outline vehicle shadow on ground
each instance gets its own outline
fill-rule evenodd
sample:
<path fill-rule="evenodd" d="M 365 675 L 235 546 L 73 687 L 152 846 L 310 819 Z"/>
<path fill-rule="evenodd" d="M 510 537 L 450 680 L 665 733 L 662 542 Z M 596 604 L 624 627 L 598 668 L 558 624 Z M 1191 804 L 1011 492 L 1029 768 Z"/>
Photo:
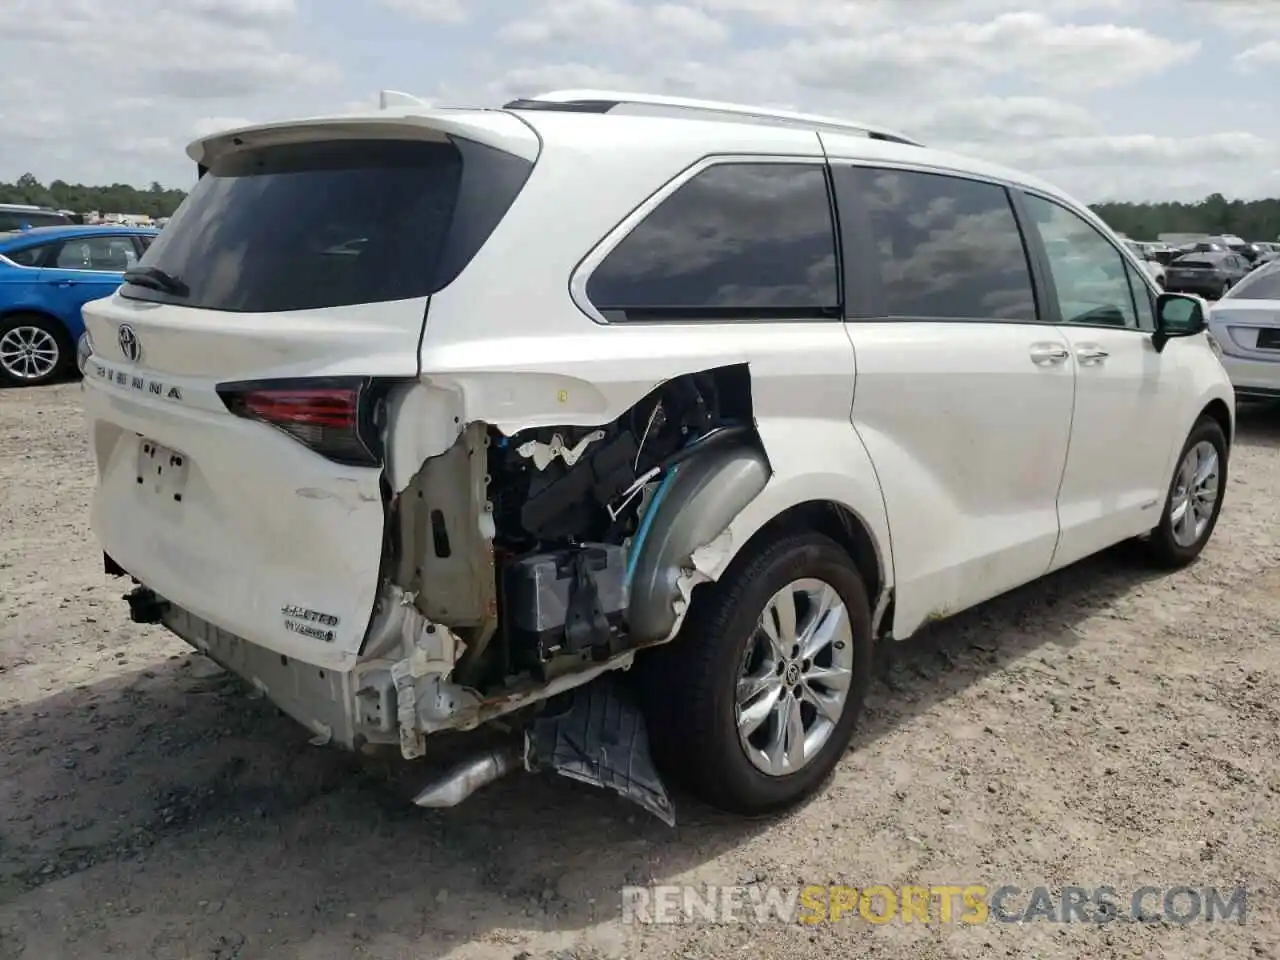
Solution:
<path fill-rule="evenodd" d="M 421 811 L 408 801 L 428 775 L 424 766 L 354 757 L 307 745 L 306 733 L 264 701 L 250 702 L 238 680 L 198 676 L 203 661 L 178 656 L 144 670 L 8 710 L 0 720 L 0 932 L 27 943 L 27 956 L 73 956 L 79 923 L 126 943 L 151 942 L 162 955 L 266 956 L 288 944 L 327 949 L 377 939 L 381 950 L 415 944 L 414 956 L 438 956 L 463 941 L 512 939 L 518 931 L 578 930 L 619 915 L 621 886 L 667 881 L 743 844 L 774 821 L 736 821 L 675 793 L 680 825 L 673 831 L 619 799 L 554 778 L 517 776 L 489 787 L 455 810 Z M 1045 644 L 1072 645 L 1075 627 L 1154 574 L 1118 548 L 936 625 L 895 649 L 883 664 L 854 748 L 864 747 Z M 440 764 L 457 756 L 461 746 L 454 740 L 442 744 Z M 720 883 L 755 882 L 754 876 L 717 878 Z"/>
<path fill-rule="evenodd" d="M 1268 401 L 1240 402 L 1237 407 L 1236 441 L 1250 446 L 1274 449 L 1280 449 L 1280 402 Z"/>
<path fill-rule="evenodd" d="M 50 382 L 33 386 L 25 383 L 13 383 L 0 380 L 0 393 L 11 391 L 15 392 L 19 391 L 28 392 L 33 395 L 44 388 L 49 388 L 67 384 L 75 384 L 80 382 L 81 378 L 78 373 L 67 373 L 56 378 Z"/>

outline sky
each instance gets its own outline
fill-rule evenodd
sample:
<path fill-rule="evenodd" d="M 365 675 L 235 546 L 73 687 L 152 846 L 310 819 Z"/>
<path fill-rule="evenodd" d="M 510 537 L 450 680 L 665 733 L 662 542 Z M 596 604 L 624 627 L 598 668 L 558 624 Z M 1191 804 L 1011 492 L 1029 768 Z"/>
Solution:
<path fill-rule="evenodd" d="M 31 172 L 41 180 L 188 187 L 196 174 L 183 149 L 192 138 L 243 123 L 345 111 L 375 104 L 379 89 L 400 89 L 443 104 L 497 106 L 509 99 L 567 86 L 646 91 L 762 104 L 878 122 L 926 142 L 1039 174 L 1087 201 L 1198 200 L 1213 192 L 1246 199 L 1280 194 L 1280 0 L 691 0 L 125 0 L 0 0 L 0 180 Z"/>

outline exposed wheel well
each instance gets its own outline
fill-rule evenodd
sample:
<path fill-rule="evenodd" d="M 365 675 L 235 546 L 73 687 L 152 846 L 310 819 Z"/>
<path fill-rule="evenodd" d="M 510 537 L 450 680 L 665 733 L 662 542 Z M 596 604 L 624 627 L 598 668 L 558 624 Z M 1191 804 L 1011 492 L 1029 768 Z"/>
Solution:
<path fill-rule="evenodd" d="M 803 531 L 814 531 L 828 536 L 839 544 L 848 554 L 862 577 L 871 603 L 876 605 L 885 581 L 881 555 L 874 540 L 863 521 L 848 507 L 833 501 L 810 501 L 792 506 L 775 517 L 754 533 L 738 553 L 737 558 L 753 555 L 756 549 L 780 536 Z"/>
<path fill-rule="evenodd" d="M 1232 424 L 1230 410 L 1222 400 L 1214 399 L 1203 410 L 1201 416 L 1208 416 L 1220 425 L 1229 445 L 1232 441 Z"/>

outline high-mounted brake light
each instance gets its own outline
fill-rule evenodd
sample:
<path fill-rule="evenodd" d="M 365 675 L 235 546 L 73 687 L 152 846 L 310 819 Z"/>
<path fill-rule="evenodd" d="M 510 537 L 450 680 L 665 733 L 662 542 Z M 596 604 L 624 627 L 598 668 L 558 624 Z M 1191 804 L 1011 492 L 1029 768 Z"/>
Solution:
<path fill-rule="evenodd" d="M 335 379 L 233 383 L 219 385 L 218 392 L 228 410 L 235 415 L 273 426 L 324 457 L 339 463 L 358 466 L 378 466 L 381 461 L 380 441 L 374 418 L 374 401 L 370 382 L 363 379 Z"/>

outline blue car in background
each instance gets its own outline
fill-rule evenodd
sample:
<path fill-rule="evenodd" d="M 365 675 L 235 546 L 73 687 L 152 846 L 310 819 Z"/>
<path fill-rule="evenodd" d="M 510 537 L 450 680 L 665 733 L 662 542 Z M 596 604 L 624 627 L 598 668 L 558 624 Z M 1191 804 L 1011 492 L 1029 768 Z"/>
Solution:
<path fill-rule="evenodd" d="M 123 281 L 123 272 L 136 264 L 159 231 L 137 227 L 68 225 L 43 227 L 0 233 L 0 384 L 32 386 L 53 382 L 74 369 L 76 344 L 84 328 L 80 309 L 84 303 L 110 295 Z"/>

